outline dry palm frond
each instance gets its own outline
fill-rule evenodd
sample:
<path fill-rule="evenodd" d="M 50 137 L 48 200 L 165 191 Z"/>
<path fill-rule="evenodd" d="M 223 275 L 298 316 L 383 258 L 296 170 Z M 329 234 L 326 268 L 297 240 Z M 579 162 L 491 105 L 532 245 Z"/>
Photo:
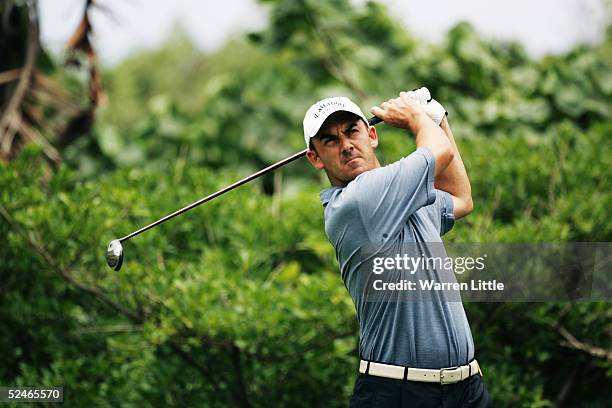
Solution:
<path fill-rule="evenodd" d="M 26 4 L 28 11 L 27 44 L 24 64 L 22 68 L 1 73 L 5 80 L 13 78 L 18 81 L 4 108 L 0 121 L 0 159 L 9 160 L 14 157 L 19 149 L 23 144 L 36 139 L 23 117 L 22 106 L 31 86 L 31 79 L 35 70 L 35 64 L 39 49 L 39 33 L 38 20 L 35 1 L 29 0 Z M 60 158 L 57 152 L 53 147 L 43 146 L 43 150 L 48 158 L 55 162 Z M 15 73 L 19 71 L 19 76 L 15 79 Z"/>
<path fill-rule="evenodd" d="M 87 56 L 87 60 L 90 77 L 89 97 L 92 103 L 96 105 L 100 102 L 100 98 L 103 96 L 101 82 L 97 69 L 97 56 L 90 38 L 93 34 L 93 28 L 90 21 L 89 12 L 94 7 L 101 7 L 93 0 L 86 0 L 83 16 L 75 31 L 69 39 L 67 43 L 67 49 L 72 52 L 83 52 Z M 73 58 L 69 58 L 66 63 L 80 66 L 80 60 Z"/>
<path fill-rule="evenodd" d="M 8 161 L 14 158 L 25 144 L 32 143 L 40 145 L 45 156 L 54 165 L 60 164 L 61 158 L 55 146 L 65 146 L 89 131 L 93 123 L 95 110 L 103 95 L 101 83 L 96 66 L 96 55 L 89 38 L 92 32 L 88 11 L 94 4 L 94 0 L 87 0 L 81 21 L 68 42 L 69 59 L 65 63 L 80 65 L 77 58 L 78 53 L 83 52 L 86 56 L 86 66 L 89 76 L 87 104 L 78 103 L 79 97 L 66 91 L 56 82 L 36 69 L 36 62 L 40 47 L 36 0 L 27 0 L 25 4 L 28 14 L 26 47 L 23 67 L 9 69 L 0 73 L 0 86 L 10 86 L 7 99 L 0 114 L 0 160 Z M 5 9 L 10 10 L 14 5 Z"/>

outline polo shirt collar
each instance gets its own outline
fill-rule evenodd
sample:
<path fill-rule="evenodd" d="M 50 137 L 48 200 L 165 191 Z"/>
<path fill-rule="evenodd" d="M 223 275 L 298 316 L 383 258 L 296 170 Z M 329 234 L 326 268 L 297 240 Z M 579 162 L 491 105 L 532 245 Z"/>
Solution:
<path fill-rule="evenodd" d="M 320 192 L 320 198 L 323 206 L 325 207 L 331 199 L 334 194 L 336 191 L 341 189 L 341 187 L 334 186 Z"/>

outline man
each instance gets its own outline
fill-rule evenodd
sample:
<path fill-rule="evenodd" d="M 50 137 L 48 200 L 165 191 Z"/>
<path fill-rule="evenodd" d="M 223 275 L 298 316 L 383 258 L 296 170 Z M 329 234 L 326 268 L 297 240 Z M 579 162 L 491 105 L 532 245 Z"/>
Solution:
<path fill-rule="evenodd" d="M 306 156 L 315 168 L 325 170 L 332 187 L 320 193 L 324 209 L 326 235 L 335 249 L 343 280 L 354 301 L 360 325 L 360 366 L 351 401 L 351 407 L 441 407 L 484 407 L 490 405 L 490 398 L 482 381 L 482 373 L 474 357 L 474 346 L 468 322 L 462 304 L 442 292 L 422 301 L 400 301 L 398 295 L 370 298 L 372 276 L 364 266 L 377 256 L 413 243 L 425 252 L 424 243 L 441 243 L 441 236 L 453 227 L 454 222 L 472 212 L 472 203 L 470 183 L 443 108 L 430 98 L 426 87 L 416 91 L 406 92 L 371 109 L 372 113 L 389 125 L 410 130 L 416 139 L 416 151 L 395 163 L 382 167 L 374 152 L 379 143 L 377 133 L 356 104 L 344 97 L 327 98 L 312 105 L 304 117 L 304 136 L 309 150 Z M 442 280 L 443 271 L 426 271 L 433 279 Z"/>

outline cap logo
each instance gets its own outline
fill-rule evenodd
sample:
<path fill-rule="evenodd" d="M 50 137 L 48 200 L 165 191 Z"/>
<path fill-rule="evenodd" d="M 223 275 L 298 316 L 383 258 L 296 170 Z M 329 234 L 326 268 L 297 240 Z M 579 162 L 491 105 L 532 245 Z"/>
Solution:
<path fill-rule="evenodd" d="M 332 97 L 317 101 L 316 103 L 309 107 L 304 117 L 303 123 L 304 131 L 304 139 L 307 147 L 309 146 L 310 138 L 314 137 L 322 125 L 325 119 L 335 112 L 340 111 L 350 112 L 360 117 L 367 123 L 367 120 L 364 114 L 356 104 L 346 97 L 339 96 L 337 97 Z"/>
<path fill-rule="evenodd" d="M 346 106 L 343 102 L 337 101 L 329 101 L 331 102 L 326 102 L 319 105 L 317 110 L 314 114 L 314 119 L 318 118 L 322 111 L 329 107 L 333 106 L 331 105 L 336 105 L 342 107 L 346 107 Z"/>

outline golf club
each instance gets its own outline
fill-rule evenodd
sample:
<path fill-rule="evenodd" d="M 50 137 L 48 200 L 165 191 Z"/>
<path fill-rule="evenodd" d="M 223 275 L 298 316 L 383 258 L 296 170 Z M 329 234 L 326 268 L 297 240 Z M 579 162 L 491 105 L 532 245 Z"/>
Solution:
<path fill-rule="evenodd" d="M 211 200 L 221 195 L 261 176 L 269 172 L 285 165 L 306 155 L 309 149 L 305 149 L 286 158 L 236 182 L 170 214 L 121 238 L 113 240 L 109 243 L 106 254 L 107 265 L 114 270 L 119 271 L 122 265 L 124 256 L 122 243 L 162 223 Z M 368 120 L 369 126 L 373 126 L 383 121 L 377 117 L 373 117 Z"/>

